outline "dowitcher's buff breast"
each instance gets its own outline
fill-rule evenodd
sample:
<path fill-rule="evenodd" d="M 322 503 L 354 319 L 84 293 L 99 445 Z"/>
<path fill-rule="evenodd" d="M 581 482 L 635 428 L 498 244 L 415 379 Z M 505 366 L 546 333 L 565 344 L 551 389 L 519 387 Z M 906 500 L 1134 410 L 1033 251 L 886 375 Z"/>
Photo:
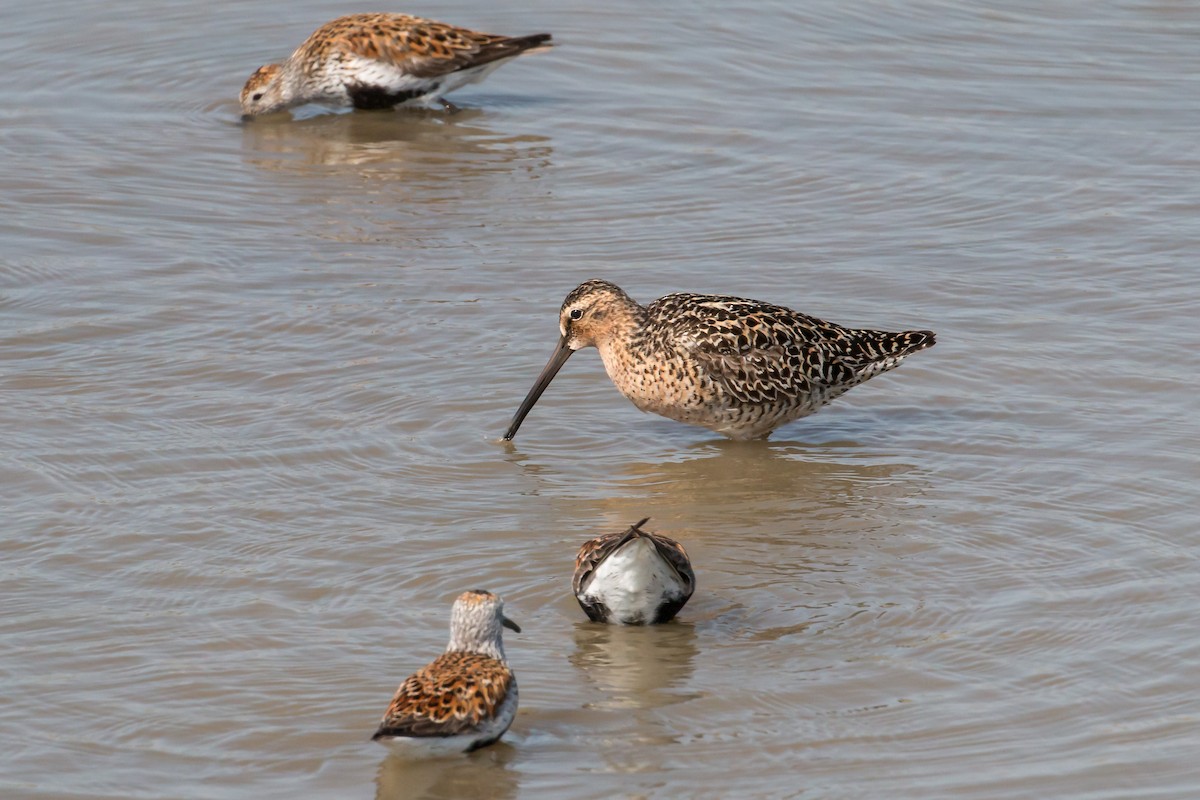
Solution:
<path fill-rule="evenodd" d="M 584 347 L 597 346 L 607 372 L 618 389 L 640 409 L 686 423 L 702 426 L 735 439 L 765 438 L 779 426 L 812 413 L 851 388 L 898 365 L 906 356 L 935 344 L 935 333 L 923 330 L 891 332 L 843 327 L 770 303 L 728 296 L 680 293 L 667 295 L 643 308 L 612 282 L 590 279 L 576 288 L 566 298 L 559 312 L 561 337 L 557 348 L 516 413 L 504 438 L 510 441 L 537 400 L 571 353 Z"/>
<path fill-rule="evenodd" d="M 484 33 L 402 14 L 372 13 L 343 16 L 320 27 L 283 62 L 260 67 L 247 81 L 240 96 L 244 119 L 311 103 L 367 109 L 413 106 L 454 108 L 443 96 L 461 86 L 481 80 L 510 58 L 550 47 L 550 34 L 543 33 L 513 37 Z"/>

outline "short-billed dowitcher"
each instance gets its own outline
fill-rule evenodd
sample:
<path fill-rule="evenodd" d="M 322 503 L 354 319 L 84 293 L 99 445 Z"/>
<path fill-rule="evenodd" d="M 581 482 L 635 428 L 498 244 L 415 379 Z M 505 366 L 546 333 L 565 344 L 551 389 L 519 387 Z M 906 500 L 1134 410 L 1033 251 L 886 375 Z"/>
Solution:
<path fill-rule="evenodd" d="M 641 530 L 647 517 L 623 532 L 607 534 L 585 542 L 577 553 L 572 588 L 580 605 L 592 621 L 634 625 L 662 623 L 670 620 L 687 603 L 695 588 L 695 577 L 689 557 L 681 544 L 667 537 Z"/>
<path fill-rule="evenodd" d="M 502 625 L 520 633 L 520 628 L 503 614 L 503 601 L 492 592 L 473 590 L 461 594 L 454 603 L 451 614 L 451 637 L 444 654 L 408 678 L 400 685 L 373 738 L 406 754 L 430 754 L 472 751 L 497 741 L 508 728 L 516 715 L 518 696 L 516 679 L 507 663 L 502 642 Z"/>
<path fill-rule="evenodd" d="M 728 296 L 681 293 L 666 295 L 644 308 L 613 283 L 589 279 L 567 294 L 559 313 L 561 337 L 558 346 L 517 411 L 503 439 L 512 440 L 526 416 L 572 352 L 591 345 L 598 348 L 607 373 L 617 388 L 641 410 L 712 430 L 738 440 L 766 438 L 777 427 L 814 412 L 849 389 L 899 364 L 907 355 L 935 344 L 933 331 L 890 332 L 842 327 L 774 304 Z"/>
<path fill-rule="evenodd" d="M 318 28 L 285 62 L 260 67 L 247 81 L 241 93 L 243 118 L 274 112 L 309 103 L 365 109 L 383 109 L 402 105 L 431 107 L 438 103 L 451 110 L 454 106 L 442 96 L 462 86 L 480 80 L 512 57 L 550 47 L 550 33 L 513 37 L 482 33 L 412 16 L 387 13 L 366 13 L 340 17 Z"/>

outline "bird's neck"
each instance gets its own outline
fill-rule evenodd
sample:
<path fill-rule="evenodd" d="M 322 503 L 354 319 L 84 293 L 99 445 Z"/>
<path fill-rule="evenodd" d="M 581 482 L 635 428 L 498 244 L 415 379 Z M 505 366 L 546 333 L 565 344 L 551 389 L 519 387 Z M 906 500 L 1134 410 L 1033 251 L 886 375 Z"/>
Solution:
<path fill-rule="evenodd" d="M 459 652 L 479 654 L 493 658 L 507 664 L 502 642 L 494 640 L 482 642 L 478 641 L 463 641 L 452 636 L 446 648 L 447 653 Z"/>
<path fill-rule="evenodd" d="M 595 339 L 596 346 L 602 352 L 616 348 L 622 349 L 630 347 L 640 339 L 647 317 L 645 309 L 630 299 L 625 302 L 609 304 L 604 310 L 605 318 L 602 331 Z"/>

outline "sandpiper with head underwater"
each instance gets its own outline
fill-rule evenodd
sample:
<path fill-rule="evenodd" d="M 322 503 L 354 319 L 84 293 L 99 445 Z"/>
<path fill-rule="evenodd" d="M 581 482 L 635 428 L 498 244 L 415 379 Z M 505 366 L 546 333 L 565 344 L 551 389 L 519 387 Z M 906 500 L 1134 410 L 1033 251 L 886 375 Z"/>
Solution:
<path fill-rule="evenodd" d="M 582 609 L 592 621 L 631 625 L 655 624 L 670 621 L 683 607 L 695 591 L 696 579 L 689 556 L 681 543 L 662 535 L 641 530 L 649 518 L 644 518 L 625 531 L 602 535 L 584 543 L 578 551 L 572 585 L 574 593 Z"/>

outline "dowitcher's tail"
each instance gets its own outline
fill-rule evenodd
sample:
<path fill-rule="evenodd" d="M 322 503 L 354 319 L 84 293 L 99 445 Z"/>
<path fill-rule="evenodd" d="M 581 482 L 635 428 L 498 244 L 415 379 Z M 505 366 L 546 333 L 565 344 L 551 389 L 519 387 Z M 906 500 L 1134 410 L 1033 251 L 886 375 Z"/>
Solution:
<path fill-rule="evenodd" d="M 936 343 L 936 334 L 932 331 L 925 330 L 923 331 L 909 331 L 884 334 L 883 344 L 885 352 L 896 357 L 903 357 L 932 346 Z"/>
<path fill-rule="evenodd" d="M 853 331 L 855 335 L 846 359 L 850 363 L 856 362 L 856 372 L 860 382 L 895 367 L 908 355 L 933 346 L 936 342 L 936 334 L 932 331 L 906 331 L 898 333 L 868 330 Z"/>

